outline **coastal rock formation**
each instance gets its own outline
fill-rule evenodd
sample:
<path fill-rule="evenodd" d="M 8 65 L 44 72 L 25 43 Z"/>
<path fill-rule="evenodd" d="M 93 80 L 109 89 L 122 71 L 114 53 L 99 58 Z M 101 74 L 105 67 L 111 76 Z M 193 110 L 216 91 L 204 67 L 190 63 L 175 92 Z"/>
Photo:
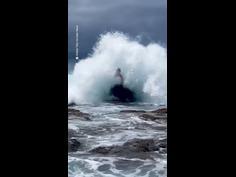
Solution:
<path fill-rule="evenodd" d="M 162 108 L 160 109 L 159 109 L 151 111 L 150 112 L 158 114 L 167 114 L 167 108 Z"/>
<path fill-rule="evenodd" d="M 84 113 L 79 110 L 68 108 L 68 118 L 71 119 L 79 119 L 88 121 L 92 120 L 90 118 L 90 115 L 88 113 Z"/>
<path fill-rule="evenodd" d="M 119 112 L 124 113 L 145 113 L 147 111 L 141 110 L 122 110 Z"/>
<path fill-rule="evenodd" d="M 146 113 L 139 115 L 140 118 L 147 121 L 147 120 L 156 121 L 166 121 L 167 120 L 167 116 L 165 115 L 159 115 L 155 113 L 149 112 L 147 113 Z"/>
<path fill-rule="evenodd" d="M 122 110 L 119 112 L 124 113 L 132 113 L 136 115 L 140 118 L 144 120 L 149 121 L 149 120 L 157 122 L 162 121 L 167 121 L 167 108 L 162 108 L 160 109 L 155 110 L 151 111 L 137 110 Z"/>
<path fill-rule="evenodd" d="M 103 146 L 97 147 L 89 151 L 92 153 L 105 154 L 117 154 L 121 155 L 123 154 L 125 155 L 131 153 L 142 153 L 149 152 L 158 151 L 161 149 L 159 148 L 166 149 L 166 139 L 162 140 L 148 139 L 133 139 L 126 142 L 121 146 Z M 162 152 L 164 152 L 163 149 Z"/>

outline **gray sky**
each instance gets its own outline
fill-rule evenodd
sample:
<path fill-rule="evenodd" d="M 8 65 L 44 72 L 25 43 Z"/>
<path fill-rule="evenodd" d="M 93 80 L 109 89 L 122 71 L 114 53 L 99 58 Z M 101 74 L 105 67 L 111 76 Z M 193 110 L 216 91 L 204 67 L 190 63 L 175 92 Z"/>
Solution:
<path fill-rule="evenodd" d="M 68 18 L 69 22 L 68 29 L 68 60 L 69 64 L 74 63 L 75 59 L 75 25 L 79 25 L 79 58 L 85 58 L 91 51 L 93 46 L 100 34 L 109 31 L 120 31 L 125 33 L 132 37 L 139 35 L 143 36 L 142 43 L 155 42 L 161 43 L 162 45 L 166 45 L 167 41 L 167 5 L 166 0 L 68 0 L 69 5 L 68 14 Z"/>

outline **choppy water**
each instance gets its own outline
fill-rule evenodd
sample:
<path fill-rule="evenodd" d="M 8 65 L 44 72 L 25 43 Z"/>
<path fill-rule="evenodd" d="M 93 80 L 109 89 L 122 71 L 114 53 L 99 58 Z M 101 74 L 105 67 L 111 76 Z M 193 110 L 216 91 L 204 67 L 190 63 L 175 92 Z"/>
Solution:
<path fill-rule="evenodd" d="M 77 109 L 85 113 L 91 114 L 91 121 L 76 119 L 68 119 L 68 128 L 76 131 L 78 140 L 81 142 L 81 147 L 75 152 L 68 152 L 68 176 L 71 177 L 137 177 L 141 176 L 146 177 L 165 177 L 167 173 L 167 154 L 161 154 L 158 152 L 150 152 L 148 156 L 141 153 L 137 153 L 131 156 L 128 154 L 124 156 L 111 155 L 93 154 L 89 153 L 88 151 L 97 147 L 102 146 L 121 145 L 130 140 L 137 138 L 142 139 L 155 138 L 164 139 L 167 135 L 166 123 L 161 123 L 150 121 L 146 121 L 138 117 L 137 114 L 131 113 L 120 113 L 121 110 L 133 109 L 138 110 L 151 110 L 159 108 L 156 104 L 123 104 L 101 103 L 103 104 L 91 105 L 82 105 L 74 106 L 73 109 Z"/>

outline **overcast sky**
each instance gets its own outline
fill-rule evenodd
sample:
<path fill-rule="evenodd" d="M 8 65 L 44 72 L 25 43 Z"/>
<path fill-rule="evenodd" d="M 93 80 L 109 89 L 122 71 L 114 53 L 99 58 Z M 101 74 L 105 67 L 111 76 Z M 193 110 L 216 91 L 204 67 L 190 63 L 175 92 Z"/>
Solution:
<path fill-rule="evenodd" d="M 167 5 L 166 0 L 68 0 L 68 4 L 69 8 L 68 17 L 69 22 L 68 29 L 69 34 L 68 35 L 68 57 L 69 63 L 73 63 L 75 60 L 75 25 L 79 26 L 79 58 L 85 58 L 92 49 L 93 46 L 100 34 L 109 31 L 120 31 L 126 33 L 132 37 L 139 35 L 143 36 L 142 42 L 145 44 L 151 41 L 157 42 L 163 44 L 161 45 L 166 45 L 167 41 Z"/>

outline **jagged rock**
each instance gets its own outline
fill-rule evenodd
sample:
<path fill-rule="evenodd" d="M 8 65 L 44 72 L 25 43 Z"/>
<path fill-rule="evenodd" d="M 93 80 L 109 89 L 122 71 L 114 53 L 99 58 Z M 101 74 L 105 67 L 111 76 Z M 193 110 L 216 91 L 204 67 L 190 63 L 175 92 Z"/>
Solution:
<path fill-rule="evenodd" d="M 88 113 L 84 113 L 79 110 L 74 109 L 70 109 L 69 107 L 68 111 L 68 115 L 69 119 L 74 118 L 78 118 L 89 121 L 90 119 L 91 121 L 90 116 Z"/>
<path fill-rule="evenodd" d="M 80 146 L 80 142 L 77 140 L 73 138 L 72 138 L 68 140 L 68 152 L 73 152 L 77 151 Z"/>
<path fill-rule="evenodd" d="M 147 121 L 148 120 L 155 121 L 157 122 L 159 120 L 165 120 L 163 121 L 167 120 L 167 108 L 163 108 L 155 110 L 151 111 L 137 110 L 122 110 L 119 112 L 124 113 L 134 113 L 141 118 Z"/>
<path fill-rule="evenodd" d="M 145 114 L 141 114 L 139 117 L 145 120 L 149 120 L 153 121 L 158 120 L 164 120 L 168 117 L 164 115 L 165 116 L 161 115 L 157 115 L 154 113 L 143 113 Z"/>
<path fill-rule="evenodd" d="M 167 114 L 167 108 L 162 108 L 160 109 L 159 109 L 151 111 L 149 112 L 160 114 Z"/>
<path fill-rule="evenodd" d="M 140 115 L 138 116 L 141 118 L 145 120 L 158 121 L 158 120 L 165 121 L 167 120 L 167 108 L 163 108 L 159 109 L 147 112 Z"/>
<path fill-rule="evenodd" d="M 133 139 L 128 141 L 121 146 L 105 146 L 97 147 L 89 151 L 89 152 L 93 153 L 106 154 L 120 154 L 118 155 L 133 153 L 143 153 L 148 152 L 157 151 L 161 148 L 159 147 L 166 148 L 166 142 L 165 140 L 157 141 L 159 140 L 149 139 Z"/>

